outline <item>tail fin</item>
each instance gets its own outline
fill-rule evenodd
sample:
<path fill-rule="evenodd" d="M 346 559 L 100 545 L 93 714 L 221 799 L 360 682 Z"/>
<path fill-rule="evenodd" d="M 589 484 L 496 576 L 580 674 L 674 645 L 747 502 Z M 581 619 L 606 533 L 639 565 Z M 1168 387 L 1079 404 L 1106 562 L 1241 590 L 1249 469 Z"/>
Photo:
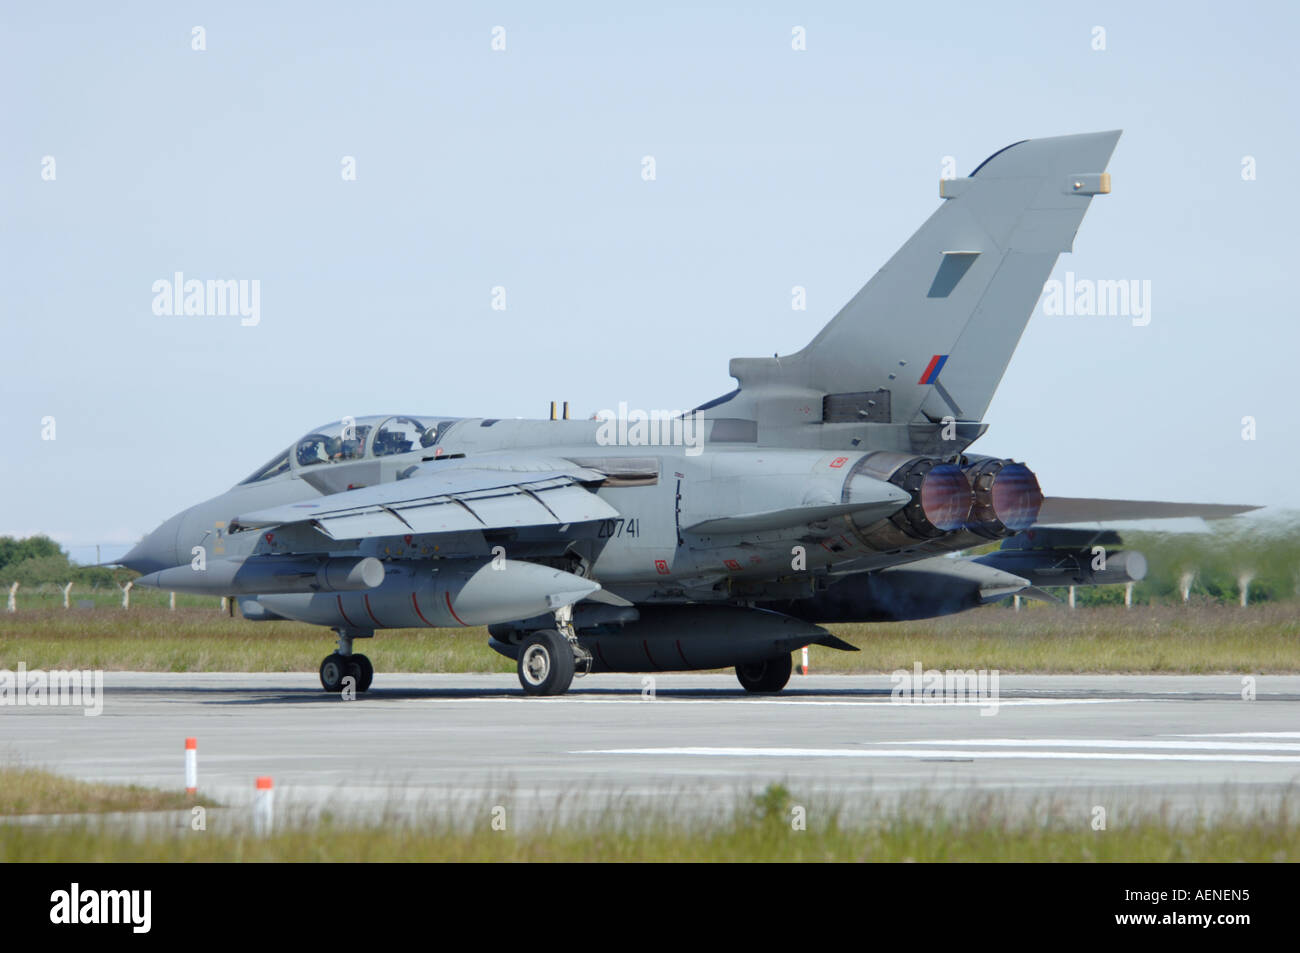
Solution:
<path fill-rule="evenodd" d="M 947 416 L 966 423 L 969 433 L 983 432 L 978 427 L 1060 252 L 1068 251 L 1093 195 L 1109 192 L 1109 177 L 1104 171 L 1121 132 L 1108 132 L 1020 141 L 991 155 L 970 176 L 941 182 L 942 205 L 802 351 L 784 358 L 734 359 L 729 369 L 741 386 L 735 397 L 749 398 L 715 410 L 713 415 L 753 414 L 764 431 L 798 429 L 812 421 L 833 426 L 816 444 L 837 446 L 833 425 L 888 424 L 905 428 L 927 427 Z"/>

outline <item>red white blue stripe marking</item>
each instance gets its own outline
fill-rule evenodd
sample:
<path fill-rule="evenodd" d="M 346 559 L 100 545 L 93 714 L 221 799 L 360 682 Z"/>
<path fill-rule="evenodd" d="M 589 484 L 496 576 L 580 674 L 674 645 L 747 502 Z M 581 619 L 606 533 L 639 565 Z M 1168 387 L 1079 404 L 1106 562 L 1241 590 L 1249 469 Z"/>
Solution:
<path fill-rule="evenodd" d="M 932 358 L 918 382 L 921 385 L 928 385 L 936 383 L 939 374 L 948 359 L 948 355 L 940 355 L 936 354 Z"/>

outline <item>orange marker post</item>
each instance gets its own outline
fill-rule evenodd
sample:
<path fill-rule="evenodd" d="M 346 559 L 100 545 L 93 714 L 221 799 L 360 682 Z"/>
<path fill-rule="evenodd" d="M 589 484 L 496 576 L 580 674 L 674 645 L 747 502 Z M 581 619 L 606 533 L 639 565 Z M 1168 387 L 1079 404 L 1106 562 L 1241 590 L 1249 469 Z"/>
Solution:
<path fill-rule="evenodd" d="M 191 795 L 197 794 L 197 739 L 189 736 L 185 741 L 185 774 L 186 792 Z"/>
<path fill-rule="evenodd" d="M 273 799 L 274 793 L 272 777 L 257 777 L 256 782 L 256 793 L 254 805 L 253 823 L 254 833 L 261 836 L 267 836 L 272 832 L 273 824 Z"/>

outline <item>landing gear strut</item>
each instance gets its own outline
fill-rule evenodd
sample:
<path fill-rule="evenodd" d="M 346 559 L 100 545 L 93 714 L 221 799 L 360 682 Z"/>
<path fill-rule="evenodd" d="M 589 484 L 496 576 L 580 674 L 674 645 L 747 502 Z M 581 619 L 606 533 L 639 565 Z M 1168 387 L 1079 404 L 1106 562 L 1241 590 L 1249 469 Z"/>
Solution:
<path fill-rule="evenodd" d="M 578 643 L 572 623 L 572 605 L 555 610 L 556 628 L 539 630 L 530 634 L 521 644 L 517 656 L 517 672 L 520 683 L 526 694 L 537 696 L 565 694 L 570 687 L 576 671 L 580 668 L 583 675 L 590 671 L 592 660 L 590 653 Z"/>
<path fill-rule="evenodd" d="M 352 633 L 341 629 L 337 631 L 338 639 L 338 650 L 325 658 L 322 662 L 319 671 L 321 683 L 325 691 L 333 693 L 341 692 L 345 687 L 345 679 L 351 677 L 356 691 L 361 692 L 367 691 L 373 682 L 374 670 L 372 663 L 365 655 L 352 653 L 353 638 L 360 637 Z"/>
<path fill-rule="evenodd" d="M 775 693 L 781 691 L 789 681 L 793 667 L 791 654 L 784 654 L 775 658 L 753 663 L 738 665 L 735 669 L 738 679 L 745 690 L 751 693 Z"/>

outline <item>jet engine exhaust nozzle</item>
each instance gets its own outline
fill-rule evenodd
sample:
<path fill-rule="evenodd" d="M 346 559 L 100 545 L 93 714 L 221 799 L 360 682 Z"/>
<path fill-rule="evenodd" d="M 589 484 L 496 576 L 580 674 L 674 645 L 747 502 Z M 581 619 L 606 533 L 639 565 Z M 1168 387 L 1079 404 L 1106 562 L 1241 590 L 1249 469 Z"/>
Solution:
<path fill-rule="evenodd" d="M 965 472 L 974 493 L 974 502 L 967 527 L 971 532 L 989 539 L 1003 538 L 1027 529 L 1036 522 L 1044 498 L 1035 475 L 1026 465 L 1009 460 L 987 459 L 968 467 Z"/>
<path fill-rule="evenodd" d="M 973 499 L 971 484 L 960 467 L 931 457 L 914 456 L 890 451 L 880 451 L 867 455 L 855 465 L 846 484 L 846 494 L 851 494 L 854 479 L 860 476 L 885 481 L 907 492 L 911 498 L 909 502 L 885 519 L 857 527 L 857 535 L 869 548 L 879 551 L 911 547 L 919 542 L 937 539 L 965 526 L 969 518 Z"/>
<path fill-rule="evenodd" d="M 922 479 L 919 496 L 921 509 L 927 521 L 937 529 L 947 532 L 958 529 L 966 524 L 973 505 L 973 497 L 970 484 L 960 467 L 952 464 L 939 464 L 930 469 Z"/>

